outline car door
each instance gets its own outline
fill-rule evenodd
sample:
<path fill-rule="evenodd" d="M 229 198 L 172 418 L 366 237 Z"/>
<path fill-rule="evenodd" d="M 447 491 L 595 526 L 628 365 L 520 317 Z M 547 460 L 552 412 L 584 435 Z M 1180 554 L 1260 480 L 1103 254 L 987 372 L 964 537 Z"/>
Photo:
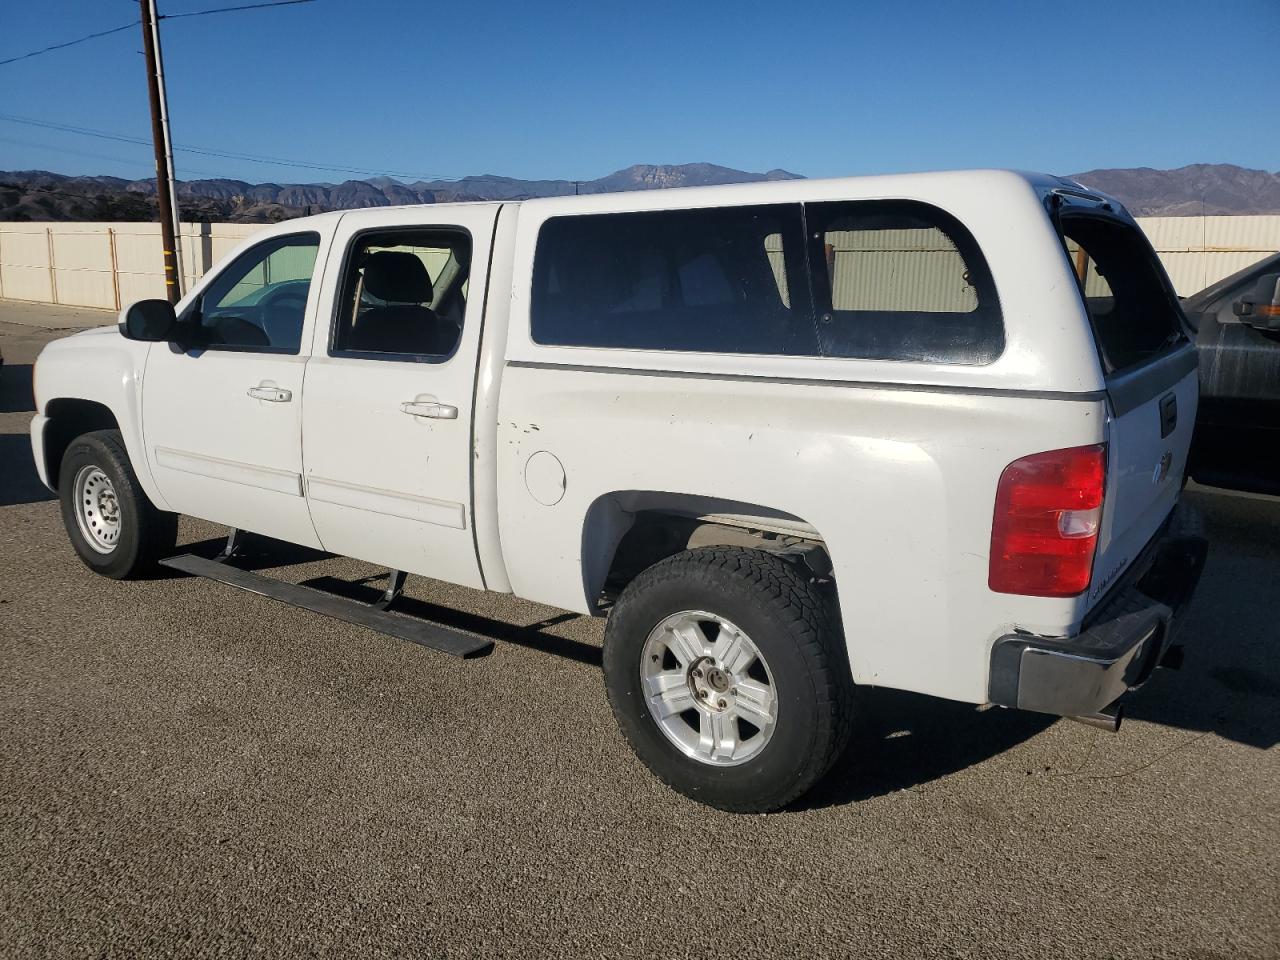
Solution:
<path fill-rule="evenodd" d="M 176 511 L 300 544 L 319 546 L 302 491 L 301 424 L 304 370 L 308 358 L 300 348 L 315 311 L 316 286 L 311 280 L 326 244 L 319 231 L 302 231 L 272 236 L 246 249 L 212 278 L 181 314 L 182 344 L 154 344 L 149 353 L 142 392 L 144 439 L 155 480 L 168 504 Z"/>
<path fill-rule="evenodd" d="M 1186 300 L 1183 307 L 1197 330 L 1197 346 L 1200 356 L 1201 402 L 1193 449 L 1191 473 L 1200 482 L 1254 492 L 1280 494 L 1280 287 L 1280 256 L 1272 257 L 1227 278 Z"/>
<path fill-rule="evenodd" d="M 472 587 L 483 587 L 475 546 L 472 503 L 472 411 L 490 245 L 497 205 L 435 209 L 431 207 L 344 216 L 334 237 L 329 269 L 335 278 L 315 336 L 304 404 L 303 430 L 306 494 L 316 531 L 325 550 Z"/>

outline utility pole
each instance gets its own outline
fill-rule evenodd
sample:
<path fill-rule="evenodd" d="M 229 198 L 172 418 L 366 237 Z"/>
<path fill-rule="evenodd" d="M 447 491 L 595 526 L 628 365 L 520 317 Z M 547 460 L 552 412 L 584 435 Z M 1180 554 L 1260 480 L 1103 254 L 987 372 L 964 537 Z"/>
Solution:
<path fill-rule="evenodd" d="M 158 23 L 159 17 L 154 0 L 139 0 L 148 79 L 153 139 L 156 167 L 156 186 L 164 254 L 166 293 L 170 303 L 176 303 L 182 296 L 182 275 L 181 252 L 179 244 L 180 224 L 176 198 L 174 170 Z"/>

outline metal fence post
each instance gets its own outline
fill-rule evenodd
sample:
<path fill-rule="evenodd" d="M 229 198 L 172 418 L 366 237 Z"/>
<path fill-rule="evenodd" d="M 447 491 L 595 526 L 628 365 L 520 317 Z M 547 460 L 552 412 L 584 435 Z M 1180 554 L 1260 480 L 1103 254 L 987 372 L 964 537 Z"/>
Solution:
<path fill-rule="evenodd" d="M 117 312 L 121 309 L 121 303 L 115 233 L 114 228 L 108 227 L 107 231 L 110 259 L 110 264 L 115 308 Z"/>
<path fill-rule="evenodd" d="M 46 227 L 48 265 L 51 289 L 51 300 L 54 305 L 59 303 L 57 288 L 55 262 L 53 231 L 52 227 Z"/>

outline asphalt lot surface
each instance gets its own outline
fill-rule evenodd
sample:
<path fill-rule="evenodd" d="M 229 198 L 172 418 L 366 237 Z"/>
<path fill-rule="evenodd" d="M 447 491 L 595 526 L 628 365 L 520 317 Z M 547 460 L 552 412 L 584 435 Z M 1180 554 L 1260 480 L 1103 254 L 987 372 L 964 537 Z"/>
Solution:
<path fill-rule="evenodd" d="M 31 411 L 29 365 L 42 342 L 112 316 L 0 305 L 0 741 L 0 956 L 275 956 L 1018 957 L 1280 957 L 1280 502 L 1197 490 L 1188 494 L 1207 512 L 1213 543 L 1209 567 L 1183 628 L 1189 649 L 1183 672 L 1163 672 L 1132 700 L 1119 736 L 1061 720 L 869 690 L 857 734 L 841 766 L 798 808 L 770 816 L 732 817 L 682 799 L 651 778 L 615 730 L 600 678 L 600 621 L 416 578 L 408 586 L 417 609 L 496 637 L 493 654 L 465 662 L 196 578 L 119 583 L 93 576 L 77 559 L 63 533 L 56 503 L 35 478 L 26 433 Z M 258 560 L 283 579 L 371 578 L 381 571 L 351 561 L 273 549 Z M 212 552 L 219 528 L 184 520 L 182 538 Z"/>

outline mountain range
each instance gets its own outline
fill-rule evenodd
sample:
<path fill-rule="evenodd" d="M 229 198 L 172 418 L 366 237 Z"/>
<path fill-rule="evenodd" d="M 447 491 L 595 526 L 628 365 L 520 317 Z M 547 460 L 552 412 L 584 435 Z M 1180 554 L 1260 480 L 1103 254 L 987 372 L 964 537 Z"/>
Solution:
<path fill-rule="evenodd" d="M 491 175 L 406 183 L 387 177 L 331 183 L 252 183 L 229 179 L 178 181 L 177 192 L 183 219 L 246 222 L 276 221 L 313 212 L 392 205 L 482 200 L 506 200 L 677 187 L 798 179 L 799 175 L 780 170 L 757 174 L 705 163 L 673 165 L 635 165 L 591 181 L 527 180 Z M 96 176 L 69 176 L 42 171 L 0 172 L 0 220 L 155 220 L 155 181 Z"/>
<path fill-rule="evenodd" d="M 1280 214 L 1280 174 L 1226 164 L 1195 164 L 1171 170 L 1159 170 L 1150 168 L 1100 169 L 1072 175 L 1072 179 L 1117 197 L 1135 215 L 1162 216 L 1179 216 L 1227 214 Z"/>
<path fill-rule="evenodd" d="M 466 200 L 505 200 L 676 187 L 798 179 L 799 175 L 780 169 L 757 174 L 706 163 L 671 165 L 635 165 L 594 180 L 527 180 L 491 175 L 407 183 L 385 177 L 330 183 L 252 183 L 230 179 L 178 181 L 178 198 L 184 220 L 269 222 L 326 210 Z M 1280 213 L 1280 174 L 1223 164 L 1198 164 L 1171 170 L 1144 168 L 1099 169 L 1071 175 L 1073 179 L 1118 197 L 1135 215 L 1171 215 Z M 98 176 L 71 176 L 41 171 L 0 171 L 0 220 L 155 220 L 155 181 Z"/>

